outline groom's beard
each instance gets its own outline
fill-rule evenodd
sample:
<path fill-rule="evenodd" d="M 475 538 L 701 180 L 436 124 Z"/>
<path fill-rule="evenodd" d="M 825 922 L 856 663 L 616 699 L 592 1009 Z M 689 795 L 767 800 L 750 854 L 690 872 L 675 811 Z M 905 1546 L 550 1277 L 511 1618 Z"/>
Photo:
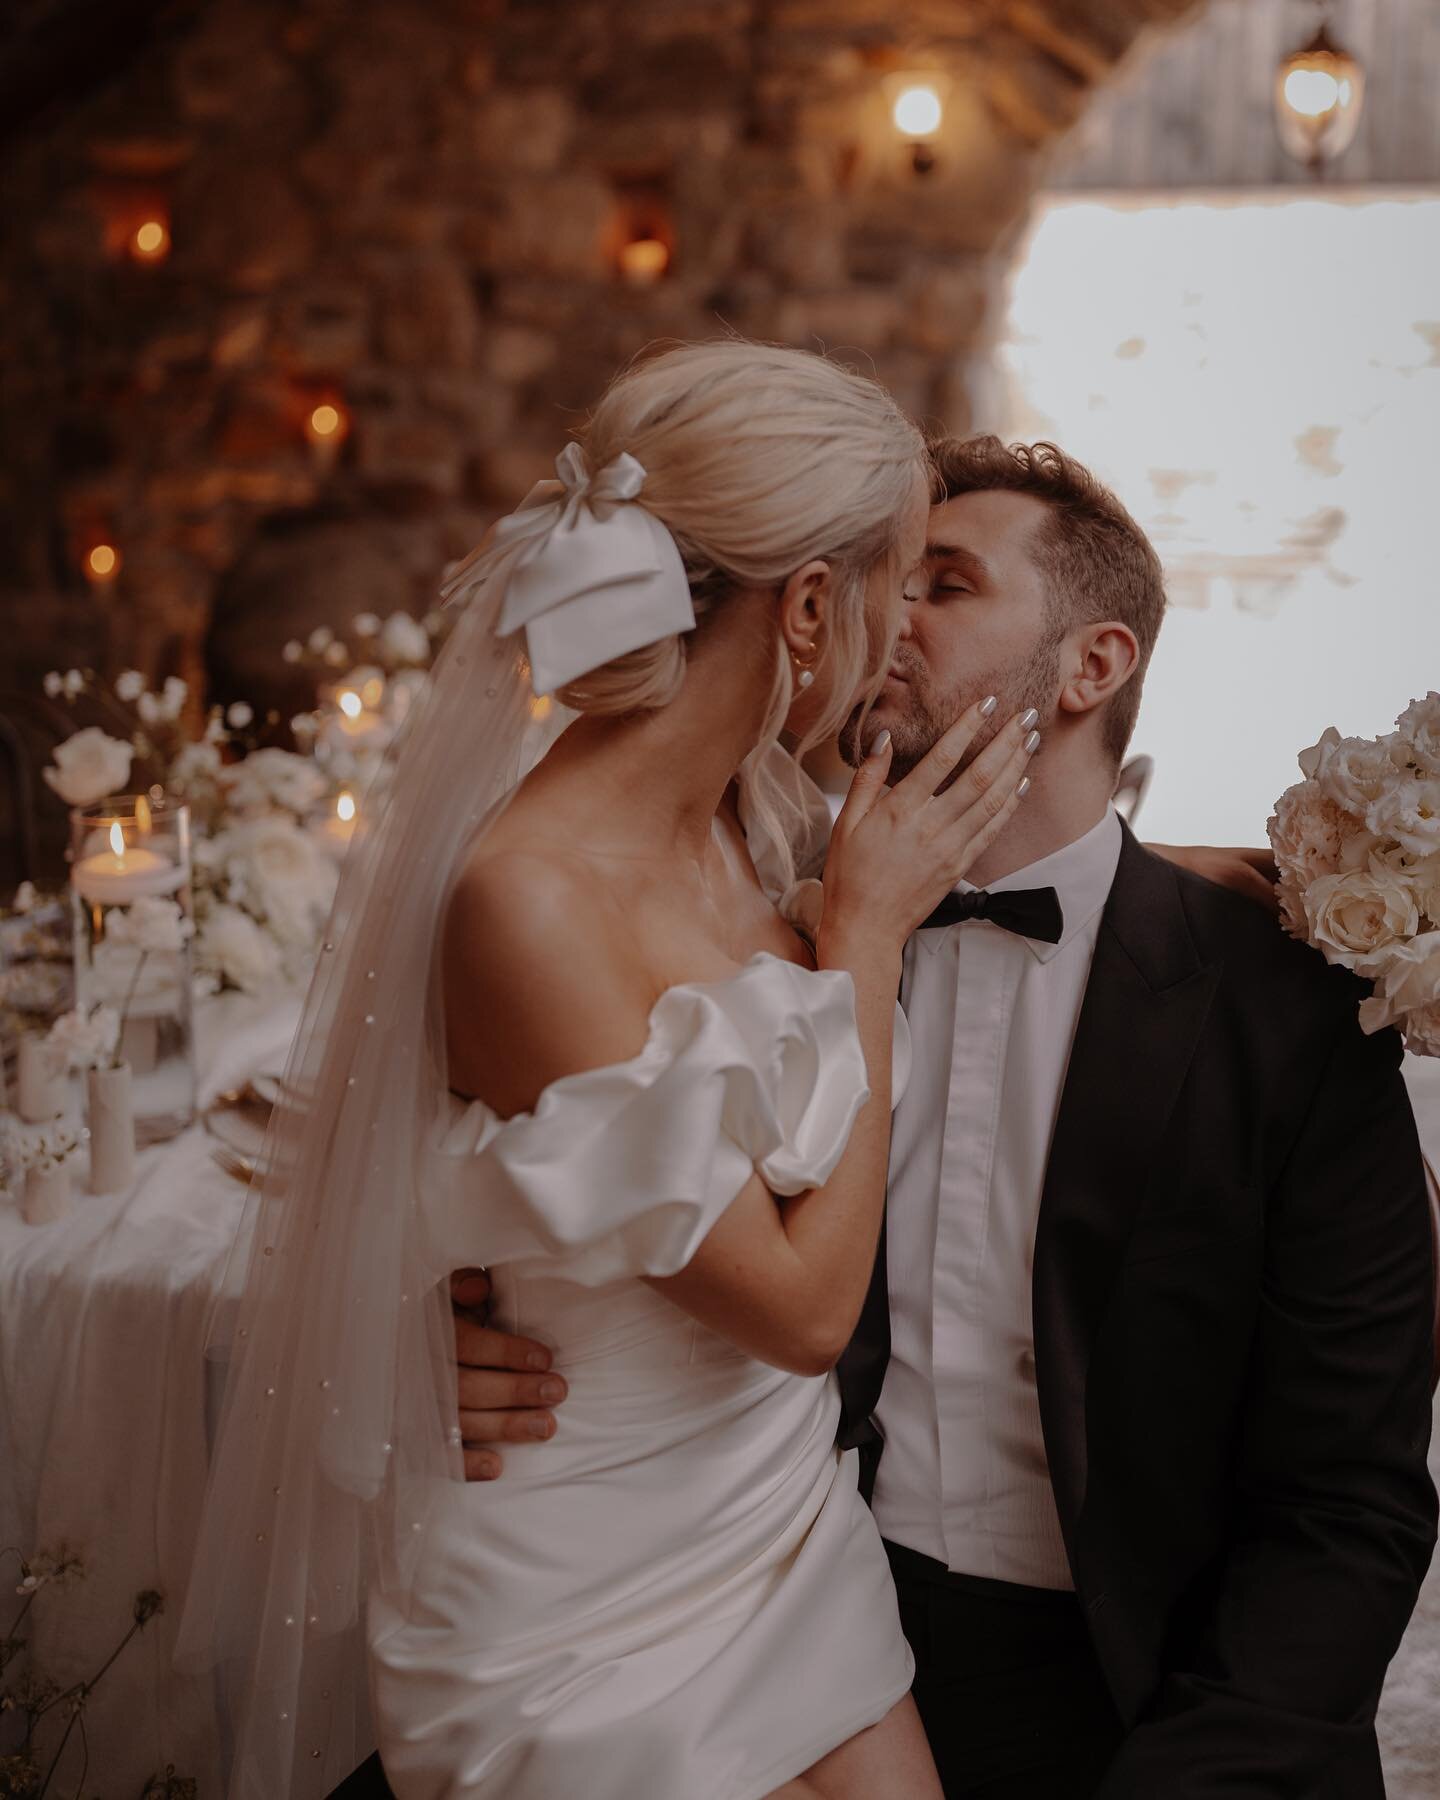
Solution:
<path fill-rule="evenodd" d="M 892 784 L 912 771 L 949 727 L 970 707 L 993 694 L 1000 700 L 992 719 L 982 724 L 975 740 L 963 755 L 956 773 L 968 766 L 1012 717 L 1032 707 L 1039 713 L 1042 727 L 1048 726 L 1055 713 L 1062 632 L 1047 631 L 1030 651 L 967 682 L 964 687 L 941 692 L 930 680 L 926 666 L 899 644 L 891 662 L 905 679 L 903 713 L 865 720 L 863 744 L 858 737 L 861 709 L 852 714 L 841 734 L 840 747 L 845 760 L 855 767 L 883 728 L 891 730 L 893 749 L 889 780 Z"/>

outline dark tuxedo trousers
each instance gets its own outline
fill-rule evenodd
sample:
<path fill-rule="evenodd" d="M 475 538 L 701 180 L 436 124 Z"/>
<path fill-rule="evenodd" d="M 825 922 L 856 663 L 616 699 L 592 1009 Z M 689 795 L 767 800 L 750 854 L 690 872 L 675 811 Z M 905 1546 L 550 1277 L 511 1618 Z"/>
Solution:
<path fill-rule="evenodd" d="M 1367 1800 L 1384 1795 L 1373 1721 L 1385 1670 L 1407 1623 L 1435 1541 L 1436 1499 L 1428 1474 L 1434 1271 L 1423 1167 L 1393 1030 L 1365 1038 L 1355 1016 L 1363 986 L 1285 936 L 1261 908 L 1148 854 L 1127 830 L 1076 1033 L 1042 1194 L 1032 1274 L 1036 1378 L 1048 1462 L 1079 1605 L 1121 1727 L 1120 1747 L 1092 1790 L 1100 1800 Z M 884 1236 L 859 1328 L 841 1364 L 843 1444 L 860 1448 L 867 1493 L 885 1448 L 873 1422 L 890 1350 Z"/>

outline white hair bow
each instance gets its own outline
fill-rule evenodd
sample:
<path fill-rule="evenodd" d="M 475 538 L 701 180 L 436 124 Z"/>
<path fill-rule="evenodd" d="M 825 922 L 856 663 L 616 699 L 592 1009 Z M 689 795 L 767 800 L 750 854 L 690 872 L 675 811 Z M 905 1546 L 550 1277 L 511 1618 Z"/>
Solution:
<path fill-rule="evenodd" d="M 524 628 L 535 693 L 547 694 L 617 657 L 694 627 L 695 615 L 682 557 L 667 527 L 644 507 L 632 504 L 643 489 L 647 472 L 635 458 L 623 453 L 593 475 L 579 446 L 572 443 L 556 459 L 561 493 L 556 497 L 553 483 L 539 483 L 515 512 L 500 521 L 485 554 L 463 562 L 442 591 L 448 603 L 483 581 L 500 580 L 505 584 L 496 629 L 500 636 Z"/>

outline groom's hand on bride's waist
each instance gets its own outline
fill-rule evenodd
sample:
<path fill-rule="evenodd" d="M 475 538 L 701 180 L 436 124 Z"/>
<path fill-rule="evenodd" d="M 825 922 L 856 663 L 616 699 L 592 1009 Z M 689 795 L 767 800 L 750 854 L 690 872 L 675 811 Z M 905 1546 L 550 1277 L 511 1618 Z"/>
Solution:
<path fill-rule="evenodd" d="M 466 1480 L 491 1480 L 500 1474 L 504 1463 L 498 1447 L 505 1442 L 530 1442 L 551 1437 L 557 1425 L 550 1407 L 564 1400 L 567 1390 L 564 1379 L 551 1371 L 551 1351 L 536 1340 L 512 1336 L 491 1328 L 487 1322 L 491 1283 L 484 1270 L 466 1269 L 451 1274 L 451 1293 L 455 1332 L 459 1418 Z"/>

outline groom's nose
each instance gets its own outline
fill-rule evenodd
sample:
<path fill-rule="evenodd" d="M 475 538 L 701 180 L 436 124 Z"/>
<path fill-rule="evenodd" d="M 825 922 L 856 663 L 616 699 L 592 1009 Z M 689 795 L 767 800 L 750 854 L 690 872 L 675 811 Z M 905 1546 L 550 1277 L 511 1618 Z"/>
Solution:
<path fill-rule="evenodd" d="M 913 603 L 908 600 L 902 609 L 900 626 L 897 641 L 904 642 L 909 641 L 913 635 Z"/>

